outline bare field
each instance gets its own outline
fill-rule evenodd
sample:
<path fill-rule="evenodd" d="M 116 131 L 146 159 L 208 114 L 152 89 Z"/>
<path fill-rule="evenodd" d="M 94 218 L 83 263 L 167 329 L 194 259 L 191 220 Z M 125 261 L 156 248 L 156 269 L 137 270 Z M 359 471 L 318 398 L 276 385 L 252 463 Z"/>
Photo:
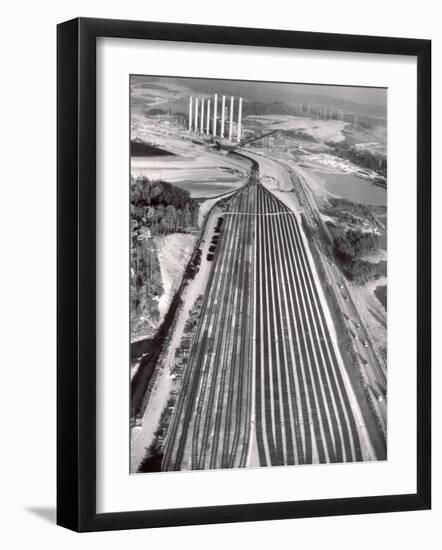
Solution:
<path fill-rule="evenodd" d="M 210 153 L 206 154 L 204 152 L 198 156 L 185 158 L 175 157 L 144 157 L 132 158 L 131 167 L 131 172 L 134 177 L 143 176 L 151 180 L 163 180 L 178 186 L 188 191 L 192 197 L 197 198 L 218 196 L 231 190 L 236 190 L 242 185 L 245 174 L 221 156 L 214 158 Z"/>
<path fill-rule="evenodd" d="M 192 254 L 196 240 L 194 235 L 177 233 L 159 237 L 155 237 L 159 260 L 163 287 L 164 291 L 158 302 L 158 306 L 160 313 L 160 324 L 164 318 L 175 294 L 179 287 L 187 264 Z"/>
<path fill-rule="evenodd" d="M 304 117 L 300 117 L 285 115 L 262 115 L 258 116 L 248 116 L 247 120 L 264 126 L 270 130 L 276 129 L 285 130 L 300 130 L 321 142 L 339 142 L 345 139 L 343 131 L 349 123 L 338 120 L 326 120 Z"/>
<path fill-rule="evenodd" d="M 212 198 L 236 190 L 243 185 L 248 173 L 249 165 L 239 157 L 231 156 L 210 149 L 208 145 L 195 143 L 187 136 L 183 136 L 182 128 L 171 120 L 160 118 L 146 118 L 140 116 L 132 126 L 131 137 L 138 137 L 148 142 L 172 152 L 176 156 L 158 157 L 131 157 L 131 173 L 134 177 L 143 176 L 151 180 L 163 180 L 187 190 L 193 198 Z"/>

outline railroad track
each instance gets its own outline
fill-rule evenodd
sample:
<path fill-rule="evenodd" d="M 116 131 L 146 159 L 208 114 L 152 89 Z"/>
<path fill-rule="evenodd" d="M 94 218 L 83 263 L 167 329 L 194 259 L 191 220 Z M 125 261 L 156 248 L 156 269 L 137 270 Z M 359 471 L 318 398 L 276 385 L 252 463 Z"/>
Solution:
<path fill-rule="evenodd" d="M 249 344 L 247 345 L 251 304 L 250 283 L 252 265 L 251 244 L 252 218 L 234 216 L 225 218 L 214 259 L 214 263 L 195 338 L 167 441 L 163 464 L 163 469 L 196 469 L 245 466 L 247 441 L 250 421 L 250 376 L 243 365 L 251 365 Z M 228 209 L 241 211 L 252 204 L 250 197 L 250 181 L 230 199 Z"/>
<path fill-rule="evenodd" d="M 356 461 L 375 458 L 352 387 L 339 352 L 330 316 L 306 241 L 295 213 L 259 183 L 258 166 L 254 161 L 248 183 L 233 195 L 229 200 L 194 341 L 167 439 L 163 463 L 163 470 L 245 467 L 250 457 L 252 440 L 256 441 L 257 460 L 261 466 Z"/>
<path fill-rule="evenodd" d="M 324 314 L 324 299 L 320 296 L 319 283 L 314 279 L 311 259 L 307 256 L 307 249 L 295 216 L 273 218 L 258 217 L 257 239 L 259 246 L 256 260 L 258 285 L 257 303 L 264 302 L 256 316 L 257 330 L 257 400 L 261 421 L 256 425 L 260 464 L 266 465 L 323 462 L 357 461 L 363 459 L 360 437 L 360 418 L 354 396 L 335 342 L 330 332 L 330 323 Z M 288 208 L 260 185 L 257 198 L 265 212 Z M 268 250 L 275 251 L 271 259 Z M 371 453 L 365 449 L 365 459 Z"/>

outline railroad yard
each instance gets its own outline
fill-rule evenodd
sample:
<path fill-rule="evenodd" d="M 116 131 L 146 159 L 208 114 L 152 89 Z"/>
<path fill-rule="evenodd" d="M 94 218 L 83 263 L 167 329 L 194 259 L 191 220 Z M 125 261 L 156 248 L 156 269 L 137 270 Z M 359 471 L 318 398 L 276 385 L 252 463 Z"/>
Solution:
<path fill-rule="evenodd" d="M 336 339 L 317 280 L 296 215 L 260 184 L 253 175 L 249 183 L 231 198 L 224 216 L 224 227 L 205 301 L 169 435 L 163 465 L 164 469 L 193 469 L 243 467 L 249 463 L 263 466 L 369 460 L 375 456 L 337 346 Z"/>
<path fill-rule="evenodd" d="M 323 160 L 316 144 L 308 162 L 319 157 L 317 175 L 310 175 L 311 166 L 305 162 L 305 149 L 298 162 L 285 142 L 261 140 L 256 147 L 244 140 L 216 143 L 209 135 L 197 138 L 195 130 L 171 119 L 164 127 L 159 116 L 142 121 L 138 113 L 132 135 L 141 129 L 142 138 L 172 151 L 174 156 L 146 157 L 133 161 L 133 171 L 137 176 L 164 177 L 199 200 L 198 231 L 193 231 L 194 252 L 190 255 L 191 277 L 178 270 L 174 275 L 182 286 L 175 285 L 177 305 L 166 339 L 136 422 L 131 427 L 131 472 L 142 472 L 298 465 L 386 460 L 387 454 L 387 382 L 385 349 L 386 316 L 374 293 L 375 282 L 357 286 L 347 278 L 334 254 L 333 242 L 338 215 L 345 218 L 351 229 L 382 234 L 387 211 L 381 206 L 366 206 L 367 220 L 362 219 L 363 206 L 354 210 L 360 217 L 352 216 L 351 201 L 341 202 L 320 181 Z M 323 120 L 317 133 L 341 142 L 346 125 L 342 117 L 328 126 Z M 271 130 L 303 128 L 296 117 L 269 117 Z M 249 118 L 263 126 L 266 133 L 266 116 Z M 348 161 L 341 173 L 356 173 Z M 375 258 L 386 258 L 386 252 L 380 249 Z M 370 289 L 370 300 L 365 301 L 365 288 Z M 163 294 L 160 303 L 172 303 Z M 386 285 L 385 271 L 378 280 Z M 316 136 L 313 122 L 309 133 Z M 198 112 L 207 113 L 201 103 Z"/>

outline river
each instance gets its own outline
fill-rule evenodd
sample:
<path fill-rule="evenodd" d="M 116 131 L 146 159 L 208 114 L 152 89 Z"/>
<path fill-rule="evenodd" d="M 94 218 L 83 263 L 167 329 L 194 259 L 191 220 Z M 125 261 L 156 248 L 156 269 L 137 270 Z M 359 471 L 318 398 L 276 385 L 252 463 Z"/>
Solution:
<path fill-rule="evenodd" d="M 362 204 L 376 206 L 387 206 L 387 194 L 386 189 L 372 184 L 370 180 L 359 177 L 352 174 L 339 174 L 316 172 L 317 176 L 324 181 L 326 189 L 331 193 L 345 199 Z"/>

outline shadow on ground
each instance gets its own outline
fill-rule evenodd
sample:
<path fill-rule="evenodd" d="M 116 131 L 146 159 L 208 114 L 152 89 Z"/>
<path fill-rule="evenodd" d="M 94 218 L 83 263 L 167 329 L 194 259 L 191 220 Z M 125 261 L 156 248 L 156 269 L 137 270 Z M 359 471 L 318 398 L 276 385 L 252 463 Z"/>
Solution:
<path fill-rule="evenodd" d="M 56 522 L 56 507 L 40 507 L 34 506 L 36 507 L 26 507 L 26 510 L 30 513 L 35 515 L 50 523 L 55 524 Z"/>

